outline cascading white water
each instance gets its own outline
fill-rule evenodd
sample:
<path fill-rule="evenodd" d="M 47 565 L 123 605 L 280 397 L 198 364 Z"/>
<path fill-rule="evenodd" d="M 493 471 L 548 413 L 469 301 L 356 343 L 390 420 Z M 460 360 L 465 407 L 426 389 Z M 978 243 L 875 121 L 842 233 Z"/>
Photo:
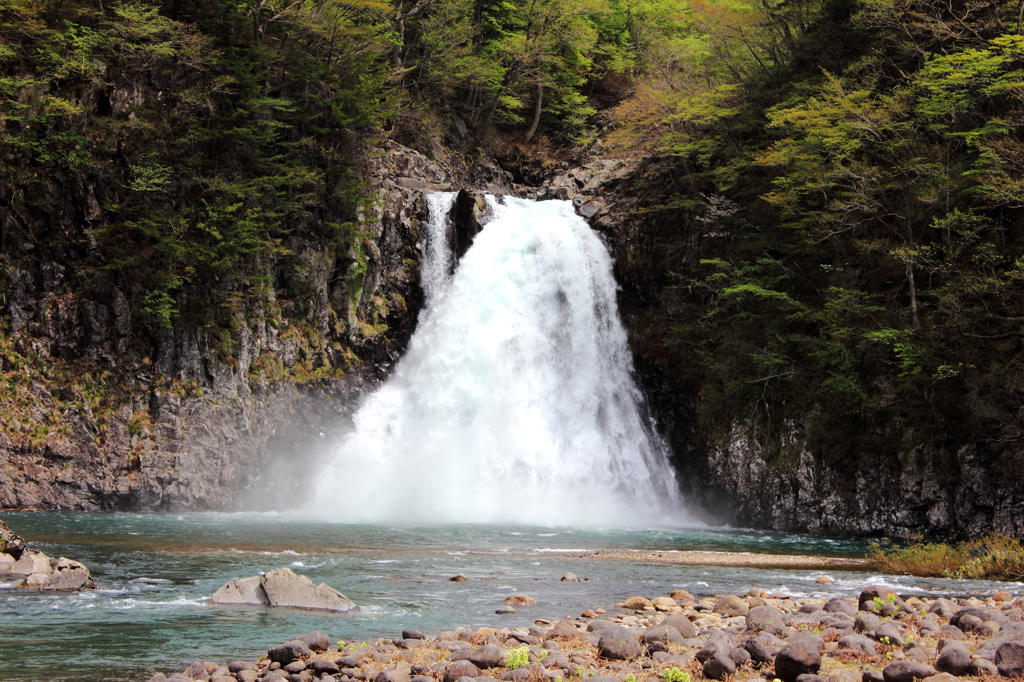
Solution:
<path fill-rule="evenodd" d="M 424 291 L 426 302 L 425 309 L 429 309 L 441 297 L 446 293 L 450 281 L 453 256 L 447 232 L 448 217 L 457 195 L 457 192 L 438 192 L 427 194 L 428 218 L 426 225 L 426 235 L 421 268 L 421 285 Z"/>
<path fill-rule="evenodd" d="M 492 200 L 495 217 L 477 237 L 449 281 L 444 219 L 453 197 L 433 196 L 424 283 L 428 303 L 408 350 L 385 385 L 367 398 L 354 417 L 355 429 L 341 441 L 319 477 L 309 507 L 316 515 L 344 521 L 419 524 L 457 522 L 635 526 L 682 521 L 681 503 L 665 447 L 640 409 L 641 397 L 631 378 L 631 357 L 618 315 L 610 256 L 597 236 L 574 212 L 569 202 L 504 199 L 504 206 Z M 438 242 L 444 243 L 444 256 L 438 257 Z"/>

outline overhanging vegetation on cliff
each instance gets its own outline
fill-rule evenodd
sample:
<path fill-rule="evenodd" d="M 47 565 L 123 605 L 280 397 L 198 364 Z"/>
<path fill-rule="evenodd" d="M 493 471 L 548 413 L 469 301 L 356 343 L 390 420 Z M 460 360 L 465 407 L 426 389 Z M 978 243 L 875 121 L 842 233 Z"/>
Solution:
<path fill-rule="evenodd" d="M 647 287 L 647 306 L 635 325 L 635 346 L 694 394 L 690 416 L 708 448 L 722 447 L 739 426 L 757 443 L 754 449 L 775 471 L 795 470 L 803 449 L 835 473 L 839 496 L 862 496 L 861 478 L 875 497 L 915 507 L 908 522 L 926 529 L 928 505 L 898 488 L 899 471 L 922 472 L 943 491 L 972 483 L 960 476 L 965 459 L 974 462 L 977 476 L 998 478 L 999 495 L 983 503 L 1013 506 L 1008 491 L 1019 490 L 1024 437 L 1020 367 L 1024 297 L 1020 117 L 1024 54 L 1017 5 L 888 0 L 857 2 L 831 1 L 769 4 L 757 31 L 726 18 L 735 51 L 717 50 L 705 62 L 706 82 L 650 91 L 644 105 L 623 110 L 624 133 L 649 134 L 653 114 L 660 162 L 651 165 L 642 192 L 649 199 L 634 248 L 642 250 L 623 273 Z M 957 510 L 951 497 L 940 516 L 947 528 Z M 756 514 L 745 522 L 765 523 Z"/>

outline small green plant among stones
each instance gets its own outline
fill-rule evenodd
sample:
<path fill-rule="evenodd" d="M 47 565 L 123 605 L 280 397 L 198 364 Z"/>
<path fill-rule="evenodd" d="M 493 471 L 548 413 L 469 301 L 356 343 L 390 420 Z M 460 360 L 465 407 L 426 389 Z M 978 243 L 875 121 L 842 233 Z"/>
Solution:
<path fill-rule="evenodd" d="M 514 670 L 523 667 L 529 663 L 529 650 L 528 646 L 522 646 L 510 650 L 505 653 L 505 664 L 507 668 Z"/>
<path fill-rule="evenodd" d="M 626 676 L 624 682 L 637 682 L 635 675 L 631 673 Z"/>
<path fill-rule="evenodd" d="M 682 671 L 678 668 L 673 667 L 664 670 L 658 675 L 667 682 L 692 682 L 689 673 Z"/>

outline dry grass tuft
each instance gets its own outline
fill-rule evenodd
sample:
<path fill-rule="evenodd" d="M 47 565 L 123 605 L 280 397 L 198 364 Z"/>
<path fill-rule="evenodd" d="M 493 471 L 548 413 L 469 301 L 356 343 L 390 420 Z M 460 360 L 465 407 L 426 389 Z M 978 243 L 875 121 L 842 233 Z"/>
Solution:
<path fill-rule="evenodd" d="M 996 534 L 990 535 L 953 546 L 939 543 L 926 544 L 920 543 L 906 547 L 888 547 L 876 543 L 871 546 L 868 557 L 874 567 L 886 573 L 930 577 L 942 577 L 962 579 L 984 579 L 1018 581 L 1024 578 L 1024 546 L 1019 538 Z"/>

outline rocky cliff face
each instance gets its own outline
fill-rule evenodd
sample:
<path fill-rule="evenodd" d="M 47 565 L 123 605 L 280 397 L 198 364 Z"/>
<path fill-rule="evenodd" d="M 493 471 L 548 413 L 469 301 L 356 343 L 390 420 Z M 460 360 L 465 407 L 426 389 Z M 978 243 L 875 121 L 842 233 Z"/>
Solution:
<path fill-rule="evenodd" d="M 248 498 L 253 504 L 286 503 L 299 490 L 301 461 L 277 471 L 273 481 L 262 477 L 269 454 L 282 453 L 294 458 L 317 452 L 310 445 L 344 422 L 362 390 L 387 373 L 411 335 L 422 300 L 419 279 L 421 228 L 426 209 L 423 192 L 471 184 L 511 192 L 509 176 L 486 160 L 471 164 L 432 160 L 388 140 L 367 159 L 368 179 L 379 199 L 372 215 L 364 216 L 362 238 L 348 250 L 295 238 L 286 246 L 294 258 L 277 270 L 268 294 L 237 311 L 229 337 L 184 318 L 154 336 L 140 333 L 125 297 L 116 289 L 88 299 L 74 290 L 68 266 L 51 253 L 7 260 L 6 297 L 10 334 L 0 337 L 0 366 L 6 382 L 3 408 L 12 418 L 0 428 L 0 508 L 125 509 L 232 509 Z M 261 495 L 246 497 L 246 489 L 262 488 Z"/>
<path fill-rule="evenodd" d="M 796 461 L 787 467 L 771 466 L 763 459 L 766 448 L 737 425 L 726 437 L 717 440 L 703 435 L 703 446 L 694 450 L 683 472 L 689 499 L 704 511 L 737 526 L 838 535 L 882 535 L 899 538 L 964 539 L 996 531 L 1009 535 L 1024 536 L 1024 499 L 989 466 L 973 444 L 960 447 L 945 467 L 935 468 L 922 451 L 906 451 L 896 458 L 877 458 L 872 466 L 843 471 L 825 465 L 820 457 L 803 443 L 795 426 L 789 442 L 796 453 Z"/>

